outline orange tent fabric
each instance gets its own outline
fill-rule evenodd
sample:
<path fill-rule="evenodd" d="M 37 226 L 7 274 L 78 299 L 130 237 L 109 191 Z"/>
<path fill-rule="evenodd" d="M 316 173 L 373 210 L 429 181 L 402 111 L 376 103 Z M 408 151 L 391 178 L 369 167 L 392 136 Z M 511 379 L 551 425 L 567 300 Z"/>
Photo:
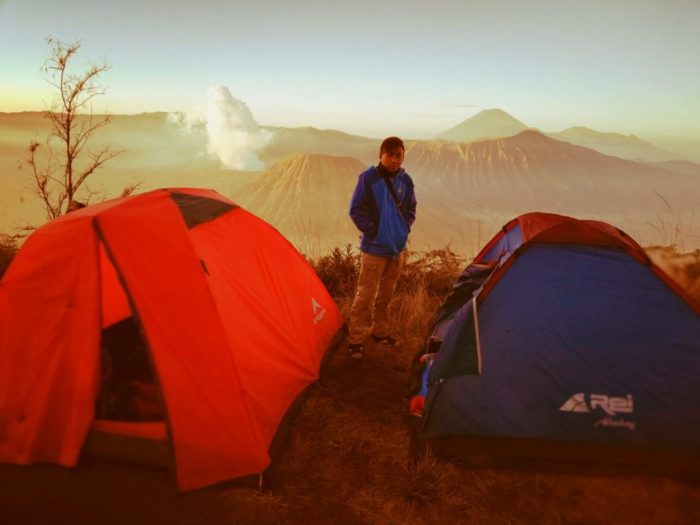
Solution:
<path fill-rule="evenodd" d="M 209 189 L 164 189 L 88 207 L 46 224 L 27 240 L 0 283 L 0 461 L 18 463 L 53 462 L 68 466 L 75 465 L 93 419 L 100 378 L 99 359 L 101 329 L 134 313 L 150 352 L 166 408 L 168 428 L 180 490 L 187 490 L 262 471 L 269 465 L 268 447 L 289 404 L 318 376 L 322 356 L 342 323 L 341 315 L 319 279 L 300 254 L 274 228 Z"/>

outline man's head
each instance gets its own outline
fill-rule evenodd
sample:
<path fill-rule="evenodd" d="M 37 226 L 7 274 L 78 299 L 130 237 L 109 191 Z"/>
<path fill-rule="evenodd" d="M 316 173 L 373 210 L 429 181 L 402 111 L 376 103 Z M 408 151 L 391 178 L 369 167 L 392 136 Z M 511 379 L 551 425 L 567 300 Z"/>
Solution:
<path fill-rule="evenodd" d="M 395 172 L 399 170 L 403 161 L 405 149 L 402 139 L 393 136 L 385 139 L 380 146 L 380 162 L 389 172 Z"/>

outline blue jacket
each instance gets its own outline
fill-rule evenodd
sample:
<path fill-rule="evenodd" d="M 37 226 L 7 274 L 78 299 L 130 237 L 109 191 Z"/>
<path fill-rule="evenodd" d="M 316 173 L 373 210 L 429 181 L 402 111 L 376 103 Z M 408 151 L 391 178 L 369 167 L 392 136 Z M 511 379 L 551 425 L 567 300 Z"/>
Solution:
<path fill-rule="evenodd" d="M 350 205 L 349 213 L 355 225 L 362 233 L 360 249 L 364 252 L 383 257 L 394 257 L 404 250 L 410 229 L 415 219 L 416 209 L 416 201 L 413 182 L 410 176 L 401 168 L 397 174 L 389 176 L 399 202 L 397 206 L 381 174 L 376 166 L 372 166 L 360 175 Z"/>

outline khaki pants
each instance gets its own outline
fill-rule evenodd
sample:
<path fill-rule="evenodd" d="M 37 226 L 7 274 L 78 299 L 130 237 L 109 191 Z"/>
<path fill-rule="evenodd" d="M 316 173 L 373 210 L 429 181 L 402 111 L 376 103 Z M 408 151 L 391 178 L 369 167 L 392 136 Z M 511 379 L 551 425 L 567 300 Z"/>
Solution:
<path fill-rule="evenodd" d="M 384 336 L 389 335 L 388 315 L 388 306 L 393 296 L 396 285 L 406 258 L 406 250 L 394 258 L 381 257 L 362 252 L 362 257 L 357 289 L 350 312 L 348 340 L 350 344 L 357 344 L 362 343 L 369 333 L 378 336 Z"/>

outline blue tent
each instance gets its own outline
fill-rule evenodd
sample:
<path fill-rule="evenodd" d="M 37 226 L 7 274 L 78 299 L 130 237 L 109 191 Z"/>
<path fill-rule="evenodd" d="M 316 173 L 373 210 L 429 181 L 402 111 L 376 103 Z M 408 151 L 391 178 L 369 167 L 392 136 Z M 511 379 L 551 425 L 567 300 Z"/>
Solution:
<path fill-rule="evenodd" d="M 622 451 L 657 451 L 699 456 L 700 443 L 700 307 L 651 262 L 640 247 L 623 232 L 607 224 L 533 212 L 519 217 L 507 224 L 464 271 L 438 314 L 426 347 L 436 351 L 426 376 L 428 387 L 421 433 L 434 443 L 447 442 L 469 455 L 471 444 L 454 445 L 456 437 L 477 438 L 486 443 L 507 443 L 506 449 L 541 456 L 562 449 L 575 456 L 582 446 L 612 447 L 612 457 L 621 457 Z"/>

